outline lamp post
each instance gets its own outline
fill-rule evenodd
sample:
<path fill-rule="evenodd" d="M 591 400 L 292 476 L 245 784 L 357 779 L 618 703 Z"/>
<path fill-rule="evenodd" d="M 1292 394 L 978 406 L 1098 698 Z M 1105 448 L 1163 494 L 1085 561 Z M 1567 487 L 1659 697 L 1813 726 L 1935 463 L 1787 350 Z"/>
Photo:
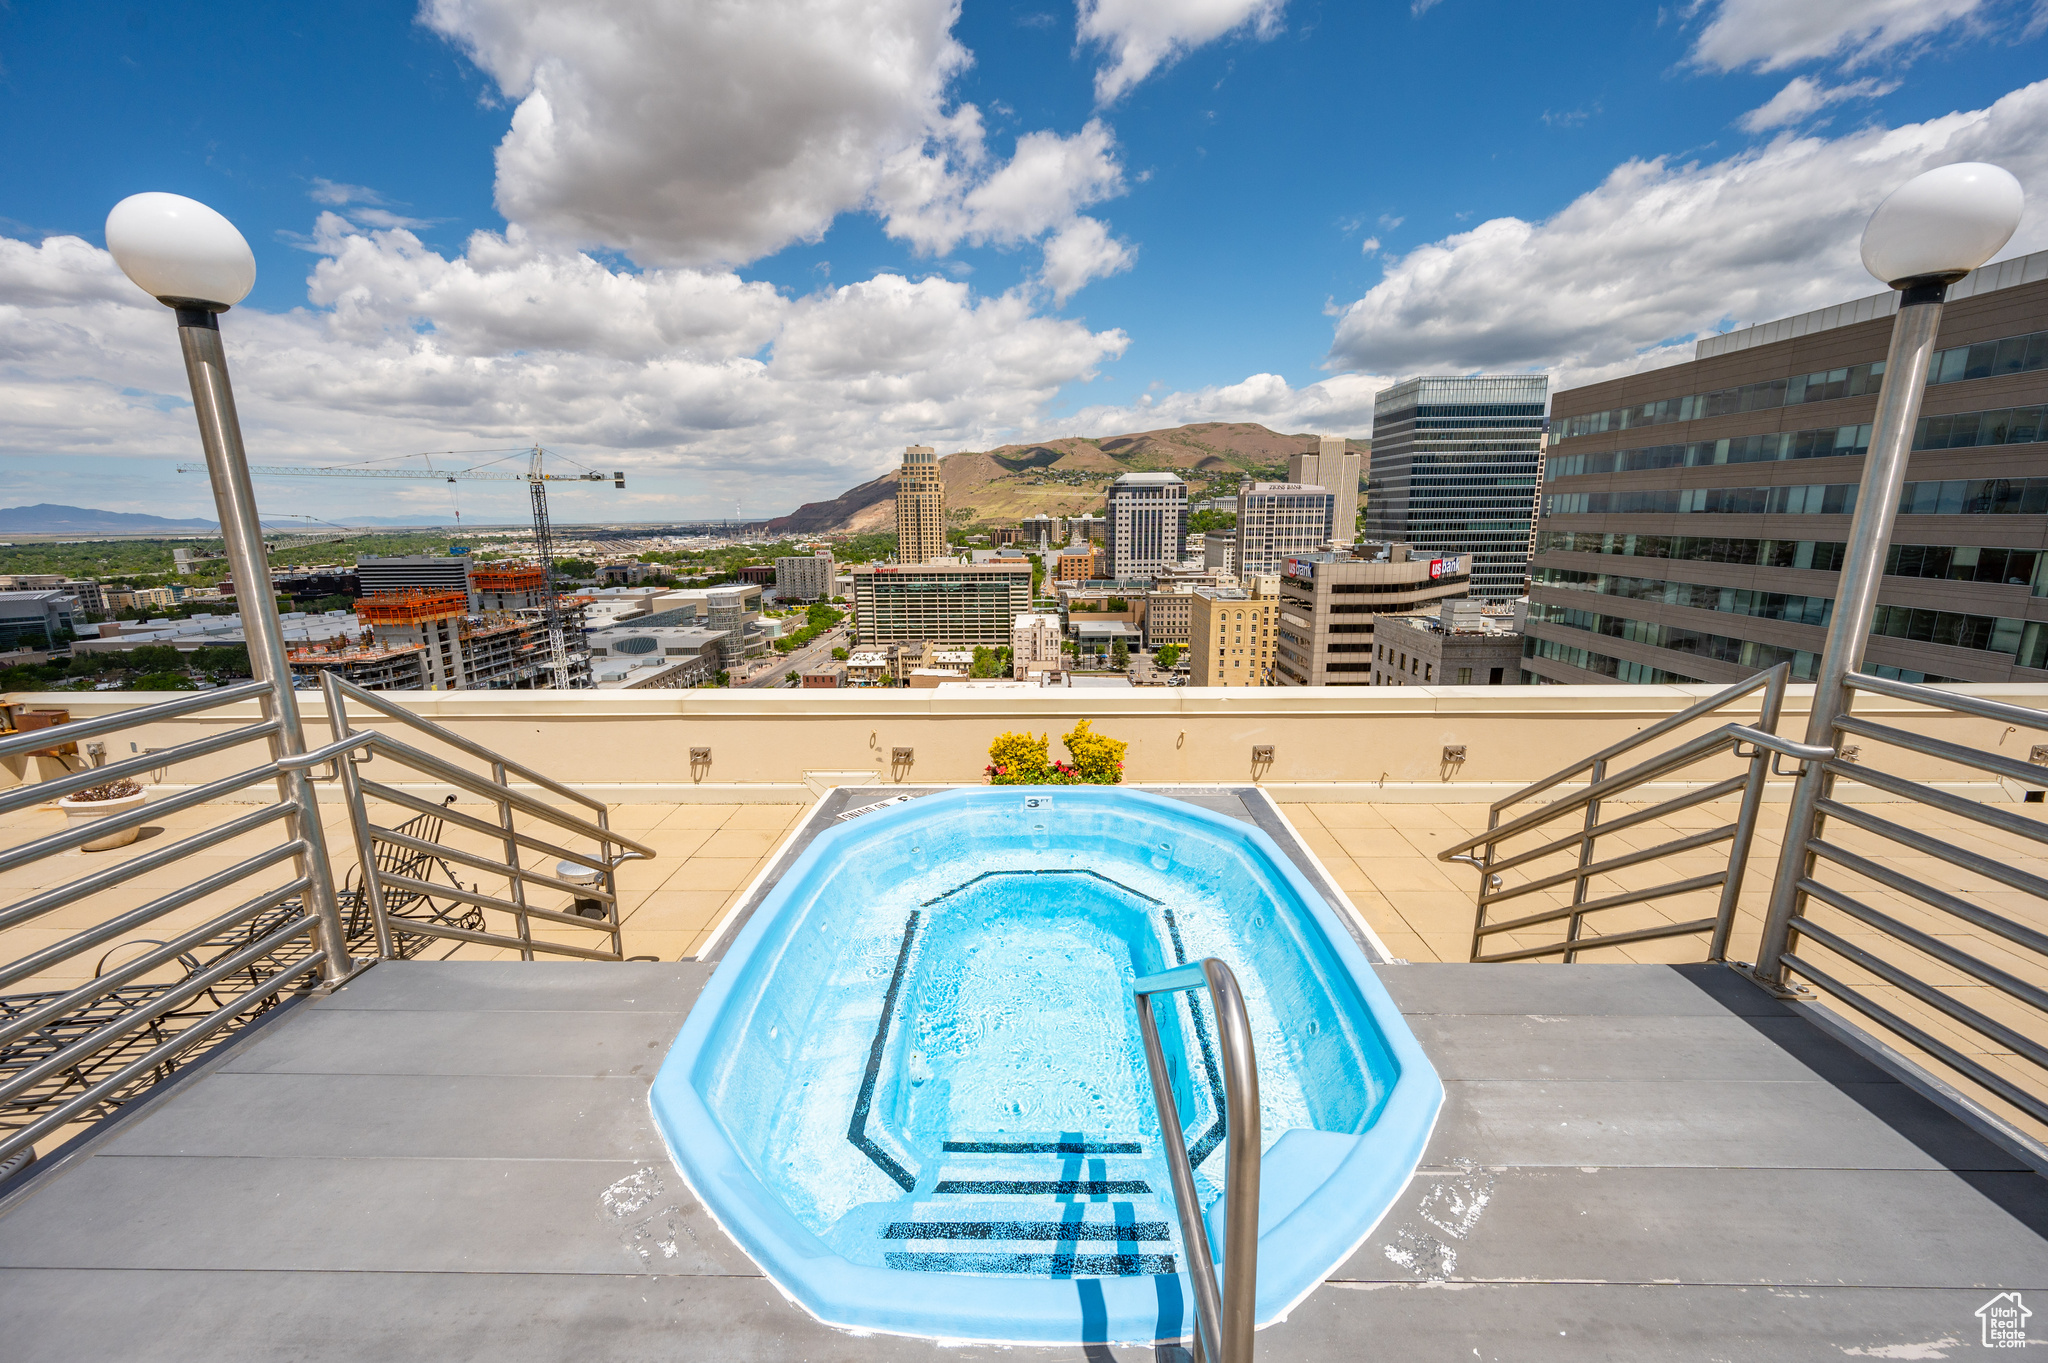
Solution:
<path fill-rule="evenodd" d="M 1947 290 L 2003 247 L 2018 226 L 2025 199 L 2018 181 L 2002 168 L 1982 163 L 1956 163 L 1920 174 L 1893 193 L 1872 214 L 1862 238 L 1862 262 L 1873 275 L 1899 291 L 1899 301 L 1832 615 L 1821 655 L 1805 742 L 1834 748 L 1836 719 L 1848 708 L 1847 676 L 1862 666 Z M 1811 763 L 1796 785 L 1756 966 L 1757 978 L 1781 987 L 1790 922 L 1804 899 L 1796 883 L 1811 872 L 1813 858 L 1805 849 L 1817 826 L 1816 804 L 1831 788 L 1833 778 Z"/>
<path fill-rule="evenodd" d="M 273 758 L 306 752 L 303 726 L 293 689 L 282 625 L 270 587 L 271 577 L 217 318 L 245 297 L 255 282 L 254 254 L 233 224 L 205 204 L 169 193 L 142 193 L 122 200 L 110 213 L 106 226 L 107 247 L 125 275 L 174 312 L 230 570 L 240 587 L 239 607 L 253 672 L 271 688 L 264 700 L 265 717 L 279 726 L 269 741 Z M 287 824 L 292 836 L 304 846 L 296 861 L 326 954 L 322 982 L 330 988 L 353 973 L 310 772 L 295 769 L 278 776 L 278 796 L 296 807 Z"/>

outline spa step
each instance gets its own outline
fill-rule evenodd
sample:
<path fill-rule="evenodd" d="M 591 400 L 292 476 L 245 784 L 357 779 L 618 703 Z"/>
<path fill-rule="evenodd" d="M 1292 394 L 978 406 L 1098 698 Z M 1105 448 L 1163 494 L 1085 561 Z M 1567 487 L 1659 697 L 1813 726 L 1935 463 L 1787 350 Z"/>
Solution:
<path fill-rule="evenodd" d="M 1163 1175 L 1138 1139 L 1112 1134 L 1069 1132 L 956 1133 L 942 1143 L 939 1166 L 930 1176 L 923 1199 L 879 1229 L 888 1267 L 914 1271 L 1068 1278 L 1150 1276 L 1176 1272 L 1178 1241 L 1171 1201 L 1162 1197 Z"/>
<path fill-rule="evenodd" d="M 913 1271 L 1002 1274 L 1053 1277 L 1148 1276 L 1176 1272 L 1177 1256 L 1170 1211 L 1151 1196 L 1113 1202 L 992 1202 L 943 1197 L 914 1206 L 906 1218 L 883 1226 L 886 1266 Z"/>

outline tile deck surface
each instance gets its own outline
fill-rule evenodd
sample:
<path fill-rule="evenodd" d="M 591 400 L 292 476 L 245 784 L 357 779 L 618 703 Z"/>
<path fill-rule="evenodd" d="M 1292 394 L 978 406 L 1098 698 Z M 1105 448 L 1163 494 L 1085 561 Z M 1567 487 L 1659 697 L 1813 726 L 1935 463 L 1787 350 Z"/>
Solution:
<path fill-rule="evenodd" d="M 413 962 L 383 963 L 334 996 L 293 1004 L 0 1196 L 0 1314 L 10 1363 L 118 1358 L 520 1360 L 1181 1359 L 1175 1348 L 975 1349 L 843 1333 L 818 1324 L 782 1298 L 682 1186 L 650 1121 L 646 1089 L 711 966 L 700 963 Z M 2048 1291 L 2048 1182 L 1801 1016 L 1721 967 L 1612 964 L 1554 970 L 1412 963 L 1378 968 L 1445 1081 L 1448 1098 L 1421 1171 L 1375 1232 L 1319 1289 L 1257 1340 L 1262 1361 L 1356 1358 L 1566 1360 L 1940 1358 L 1977 1345 L 1977 1310 L 2000 1290 Z"/>

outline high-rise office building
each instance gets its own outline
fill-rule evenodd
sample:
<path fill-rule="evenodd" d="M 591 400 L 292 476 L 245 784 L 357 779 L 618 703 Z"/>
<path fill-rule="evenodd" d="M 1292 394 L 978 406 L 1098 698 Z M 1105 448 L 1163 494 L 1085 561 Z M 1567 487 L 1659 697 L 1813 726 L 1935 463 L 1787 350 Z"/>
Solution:
<path fill-rule="evenodd" d="M 897 562 L 904 565 L 917 565 L 947 557 L 943 487 L 936 450 L 928 446 L 910 446 L 905 449 L 896 495 Z"/>
<path fill-rule="evenodd" d="M 1108 575 L 1117 580 L 1154 577 L 1180 564 L 1187 532 L 1187 484 L 1171 473 L 1129 473 L 1117 478 L 1108 491 L 1106 513 Z"/>
<path fill-rule="evenodd" d="M 1417 377 L 1376 394 L 1366 533 L 1371 539 L 1409 543 L 1420 558 L 1470 555 L 1473 596 L 1509 599 L 1524 594 L 1540 467 L 1548 377 L 1543 375 L 1491 375 L 1467 377 Z"/>
<path fill-rule="evenodd" d="M 852 569 L 855 638 L 862 645 L 925 641 L 941 644 L 1011 646 L 1015 618 L 1030 611 L 1032 572 L 1029 562 L 1018 560 L 979 564 L 857 565 Z"/>
<path fill-rule="evenodd" d="M 1297 453 L 1289 458 L 1288 479 L 1290 483 L 1320 486 L 1332 492 L 1335 498 L 1330 539 L 1337 544 L 1350 544 L 1356 540 L 1357 499 L 1362 462 L 1359 454 L 1350 450 L 1344 437 L 1322 436 L 1317 451 Z"/>
<path fill-rule="evenodd" d="M 775 582 L 778 595 L 786 599 L 821 600 L 832 596 L 837 569 L 830 549 L 824 549 L 807 556 L 778 557 L 775 562 Z"/>
<path fill-rule="evenodd" d="M 1784 661 L 1810 680 L 1834 606 L 1842 558 L 1863 468 L 1898 295 L 1887 293 L 1701 340 L 1694 361 L 1558 394 L 1542 500 L 1523 665 L 1528 682 L 1730 682 Z M 2048 251 L 1984 267 L 1949 289 L 1879 596 L 1864 670 L 1907 681 L 2048 681 L 2048 325 Z"/>
<path fill-rule="evenodd" d="M 1287 559 L 1319 550 L 1331 540 L 1337 498 L 1323 486 L 1292 483 L 1254 483 L 1242 488 L 1237 496 L 1236 571 L 1243 577 L 1278 574 Z"/>

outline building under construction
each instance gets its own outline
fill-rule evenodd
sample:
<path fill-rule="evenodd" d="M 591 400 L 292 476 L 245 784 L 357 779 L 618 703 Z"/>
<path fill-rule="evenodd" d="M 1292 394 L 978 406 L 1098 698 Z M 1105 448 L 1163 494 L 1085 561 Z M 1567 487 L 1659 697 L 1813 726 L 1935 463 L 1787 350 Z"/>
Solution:
<path fill-rule="evenodd" d="M 404 591 L 367 595 L 356 603 L 355 613 L 375 642 L 330 653 L 312 649 L 292 657 L 293 664 L 313 671 L 339 667 L 346 678 L 373 689 L 421 689 L 428 690 L 542 688 L 552 681 L 546 611 L 539 605 L 471 611 L 469 593 L 462 591 Z M 533 582 L 527 583 L 517 570 L 487 570 L 476 575 L 505 580 L 475 583 L 477 594 L 512 605 L 526 592 L 538 597 L 543 586 L 539 569 L 530 569 Z M 572 684 L 588 685 L 589 665 L 577 620 L 569 659 Z"/>

